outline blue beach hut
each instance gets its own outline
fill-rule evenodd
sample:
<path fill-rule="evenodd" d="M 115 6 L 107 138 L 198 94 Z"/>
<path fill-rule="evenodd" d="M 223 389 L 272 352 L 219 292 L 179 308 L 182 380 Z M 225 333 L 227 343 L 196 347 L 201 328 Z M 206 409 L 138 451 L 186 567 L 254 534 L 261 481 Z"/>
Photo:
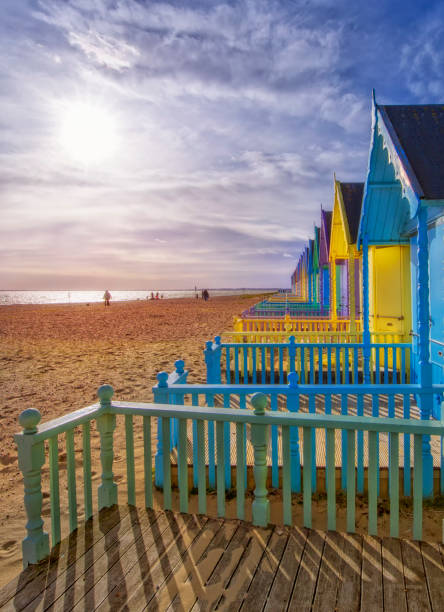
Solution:
<path fill-rule="evenodd" d="M 402 333 L 407 333 L 410 326 L 415 348 L 415 366 L 418 382 L 426 387 L 433 382 L 443 382 L 444 297 L 444 105 L 378 105 L 373 95 L 371 144 L 359 231 L 358 243 L 363 252 L 364 342 L 369 343 L 370 329 L 378 325 L 396 325 Z M 432 494 L 432 467 L 429 442 L 424 436 L 423 450 L 424 472 L 424 493 Z M 431 415 L 440 416 L 438 406 L 431 396 L 424 396 L 420 406 L 422 419 L 428 419 Z"/>

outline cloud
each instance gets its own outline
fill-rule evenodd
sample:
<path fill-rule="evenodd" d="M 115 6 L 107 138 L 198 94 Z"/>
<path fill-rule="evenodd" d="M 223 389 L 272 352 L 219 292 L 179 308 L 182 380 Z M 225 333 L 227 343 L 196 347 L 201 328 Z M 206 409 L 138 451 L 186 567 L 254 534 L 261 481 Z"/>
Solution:
<path fill-rule="evenodd" d="M 416 29 L 415 36 L 402 46 L 401 53 L 401 67 L 406 73 L 408 86 L 411 92 L 422 101 L 427 102 L 435 101 L 442 102 L 444 95 L 444 85 L 442 76 L 444 72 L 444 25 L 442 19 L 442 5 L 438 12 L 432 13 L 420 27 Z"/>
<path fill-rule="evenodd" d="M 370 131 L 370 91 L 374 85 L 388 103 L 406 89 L 405 78 L 415 100 L 440 93 L 439 75 L 442 71 L 441 31 L 432 9 L 416 13 L 407 6 L 393 19 L 387 3 L 358 8 L 343 1 L 318 0 L 311 3 L 257 0 L 196 2 L 116 0 L 22 0 L 4 0 L 0 30 L 0 186 L 3 212 L 0 253 L 5 262 L 0 270 L 0 285 L 16 282 L 21 289 L 32 278 L 66 287 L 65 278 L 81 287 L 83 277 L 96 278 L 99 288 L 112 273 L 125 288 L 144 288 L 149 278 L 165 278 L 171 287 L 201 279 L 203 285 L 286 285 L 298 254 L 319 219 L 321 201 L 326 209 L 332 207 L 334 170 L 340 180 L 364 180 Z M 88 165 L 69 158 L 60 143 L 60 112 L 72 103 L 86 101 L 102 109 L 114 120 L 121 145 L 107 161 Z M 414 18 L 420 37 L 405 44 L 407 25 Z"/>
<path fill-rule="evenodd" d="M 78 47 L 90 58 L 99 64 L 116 71 L 120 71 L 130 68 L 134 63 L 139 55 L 139 51 L 134 47 L 122 41 L 109 36 L 108 37 L 101 35 L 97 32 L 89 32 L 83 34 L 81 33 L 69 32 L 68 37 L 70 44 Z"/>

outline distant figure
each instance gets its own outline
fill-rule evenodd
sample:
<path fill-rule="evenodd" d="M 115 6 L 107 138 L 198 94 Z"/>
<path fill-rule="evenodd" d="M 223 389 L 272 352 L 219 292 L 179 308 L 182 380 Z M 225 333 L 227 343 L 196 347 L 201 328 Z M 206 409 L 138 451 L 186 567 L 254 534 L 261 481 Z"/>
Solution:
<path fill-rule="evenodd" d="M 154 292 L 151 292 L 150 297 L 151 300 L 154 300 L 155 299 L 154 294 Z"/>
<path fill-rule="evenodd" d="M 199 296 L 197 292 L 196 291 L 195 298 L 198 299 L 199 299 Z"/>
<path fill-rule="evenodd" d="M 160 299 L 164 299 L 162 298 L 164 297 L 162 293 L 160 296 Z"/>
<path fill-rule="evenodd" d="M 205 289 L 202 294 L 204 301 L 207 301 L 209 298 L 209 293 L 207 289 Z"/>
<path fill-rule="evenodd" d="M 110 306 L 110 301 L 112 297 L 109 291 L 107 290 L 106 290 L 103 297 L 104 301 L 105 308 L 106 306 Z"/>
<path fill-rule="evenodd" d="M 157 292 L 155 296 L 155 299 L 159 299 L 159 292 Z"/>

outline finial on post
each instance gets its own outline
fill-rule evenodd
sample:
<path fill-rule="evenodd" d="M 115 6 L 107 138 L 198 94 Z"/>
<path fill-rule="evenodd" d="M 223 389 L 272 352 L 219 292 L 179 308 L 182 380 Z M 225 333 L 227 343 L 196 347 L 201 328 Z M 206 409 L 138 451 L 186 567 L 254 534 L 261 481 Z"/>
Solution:
<path fill-rule="evenodd" d="M 221 336 L 215 336 L 214 341 L 214 342 L 216 345 L 220 345 L 221 343 Z"/>
<path fill-rule="evenodd" d="M 101 405 L 109 405 L 114 394 L 114 390 L 112 386 L 108 384 L 107 384 L 100 386 L 97 392 L 98 397 Z"/>
<path fill-rule="evenodd" d="M 168 387 L 168 379 L 169 375 L 168 372 L 162 371 L 157 374 L 158 388 L 163 388 Z"/>
<path fill-rule="evenodd" d="M 288 386 L 291 388 L 296 388 L 298 387 L 299 377 L 297 373 L 295 372 L 290 372 L 287 377 L 288 382 Z"/>
<path fill-rule="evenodd" d="M 182 375 L 184 372 L 184 368 L 185 364 L 184 360 L 176 360 L 175 363 L 176 372 L 178 375 Z"/>
<path fill-rule="evenodd" d="M 38 425 L 41 419 L 41 413 L 36 409 L 32 408 L 28 408 L 22 412 L 19 416 L 18 420 L 23 429 L 23 433 L 26 435 L 33 434 L 37 432 Z"/>
<path fill-rule="evenodd" d="M 251 399 L 251 403 L 254 409 L 254 414 L 258 416 L 265 414 L 265 410 L 267 406 L 268 402 L 268 398 L 264 393 L 258 392 L 253 395 Z"/>

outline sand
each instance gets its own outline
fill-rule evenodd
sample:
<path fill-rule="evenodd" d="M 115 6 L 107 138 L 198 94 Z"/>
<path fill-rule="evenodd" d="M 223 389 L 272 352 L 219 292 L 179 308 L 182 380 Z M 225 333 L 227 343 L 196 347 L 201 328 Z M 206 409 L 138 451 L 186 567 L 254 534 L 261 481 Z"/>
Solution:
<path fill-rule="evenodd" d="M 0 440 L 0 585 L 5 583 L 21 570 L 21 541 L 24 536 L 25 515 L 23 501 L 23 486 L 17 464 L 17 455 L 13 434 L 19 430 L 17 419 L 23 409 L 30 407 L 39 409 L 45 421 L 96 402 L 96 389 L 103 383 L 110 383 L 115 388 L 115 399 L 151 402 L 157 372 L 162 370 L 173 371 L 175 360 L 184 358 L 190 382 L 206 382 L 203 355 L 204 343 L 231 326 L 233 317 L 259 300 L 235 296 L 211 298 L 208 302 L 192 299 L 179 299 L 112 303 L 109 309 L 100 304 L 17 306 L 0 307 L 0 395 L 1 417 Z M 47 464 L 44 470 L 44 516 L 49 514 L 47 472 Z M 61 483 L 62 513 L 66 513 L 66 502 Z M 117 472 L 121 455 L 117 454 Z M 119 452 L 120 445 L 117 439 L 116 447 Z"/>
<path fill-rule="evenodd" d="M 203 351 L 205 342 L 225 330 L 231 329 L 233 316 L 259 301 L 259 297 L 217 297 L 207 302 L 191 299 L 113 303 L 109 309 L 100 304 L 33 306 L 9 306 L 0 308 L 0 394 L 1 418 L 0 441 L 0 587 L 12 579 L 21 570 L 21 541 L 25 534 L 25 517 L 21 476 L 17 464 L 17 454 L 12 435 L 19 430 L 17 419 L 23 409 L 33 407 L 39 409 L 45 421 L 96 402 L 96 390 L 103 382 L 114 386 L 116 400 L 151 401 L 157 373 L 162 370 L 173 371 L 175 359 L 184 359 L 189 373 L 189 383 L 206 381 Z M 126 467 L 121 418 L 114 439 L 116 458 L 114 469 L 119 487 L 119 503 L 125 503 L 126 489 Z M 441 522 L 444 514 L 441 509 L 425 508 L 425 538 L 433 540 L 440 540 Z M 62 534 L 67 535 L 66 455 L 61 441 L 60 449 Z M 143 505 L 142 475 L 142 435 L 140 426 L 135 426 L 135 445 L 137 484 L 137 503 Z M 92 429 L 93 475 L 94 498 L 100 475 L 99 442 L 94 425 Z M 46 530 L 50 530 L 48 464 L 43 467 L 43 516 Z M 325 529 L 325 499 L 321 497 L 313 506 L 313 526 Z M 281 512 L 279 492 L 272 492 L 272 520 L 280 522 Z M 366 506 L 357 504 L 357 524 L 365 533 L 367 525 Z M 403 535 L 409 535 L 412 508 L 406 507 L 403 511 Z M 76 435 L 76 463 L 81 475 L 81 435 Z M 301 524 L 301 499 L 294 497 L 294 518 Z M 345 528 L 345 507 L 338 505 L 338 528 Z M 82 499 L 81 480 L 79 475 L 78 498 L 79 520 L 82 520 Z M 381 508 L 380 525 L 386 531 L 388 522 L 386 510 Z M 234 517 L 236 499 L 227 502 L 227 514 Z M 209 494 L 209 513 L 216 513 L 215 499 Z M 196 510 L 196 496 L 190 497 L 190 510 Z M 161 504 L 161 495 L 157 493 L 157 500 Z"/>

